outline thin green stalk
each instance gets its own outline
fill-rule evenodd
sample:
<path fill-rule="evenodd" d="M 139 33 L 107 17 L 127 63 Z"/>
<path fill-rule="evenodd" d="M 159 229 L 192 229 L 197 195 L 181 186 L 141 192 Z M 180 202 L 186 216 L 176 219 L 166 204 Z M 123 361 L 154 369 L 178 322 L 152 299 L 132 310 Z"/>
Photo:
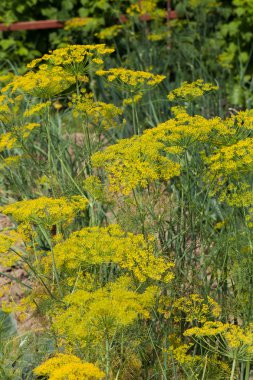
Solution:
<path fill-rule="evenodd" d="M 145 231 L 145 214 L 143 218 L 143 209 L 141 200 L 141 198 L 139 202 L 138 195 L 138 190 L 133 189 L 133 194 L 135 202 L 139 215 L 142 225 L 142 233 L 145 237 L 146 236 Z"/>
<path fill-rule="evenodd" d="M 106 376 L 106 380 L 107 380 L 111 379 L 109 378 L 110 374 L 110 346 L 108 336 L 106 333 L 106 339 L 105 343 L 106 347 L 106 367 L 105 372 Z"/>
<path fill-rule="evenodd" d="M 236 358 L 233 359 L 233 360 L 231 372 L 230 376 L 230 380 L 234 380 L 234 376 L 237 362 Z"/>
<path fill-rule="evenodd" d="M 28 289 L 32 289 L 32 287 L 27 284 L 26 284 L 17 278 L 6 273 L 0 271 L 0 275 L 5 277 L 22 285 L 23 286 L 27 287 Z"/>
<path fill-rule="evenodd" d="M 207 367 L 207 356 L 205 356 L 205 363 L 203 371 L 202 378 L 201 380 L 205 380 L 205 376 Z"/>
<path fill-rule="evenodd" d="M 45 283 L 44 281 L 36 271 L 33 266 L 28 262 L 30 261 L 25 260 L 24 257 L 15 250 L 12 248 L 10 249 L 16 254 L 25 262 L 32 272 L 36 278 L 38 278 L 41 283 L 45 288 L 48 293 L 51 297 L 51 298 L 56 299 L 54 295 L 53 295 L 48 287 Z"/>
<path fill-rule="evenodd" d="M 167 342 L 167 334 L 165 335 L 164 346 L 164 352 L 163 356 L 164 358 L 163 363 L 164 361 L 164 368 L 163 379 L 166 380 L 167 376 L 166 378 L 167 371 L 168 361 L 168 357 Z"/>
<path fill-rule="evenodd" d="M 47 234 L 42 227 L 39 226 L 40 229 L 48 244 L 49 244 L 52 260 L 53 271 L 57 285 L 59 292 L 61 297 L 63 297 L 63 293 L 61 288 L 59 278 L 54 255 L 53 248 L 51 242 L 52 241 L 48 238 Z"/>
<path fill-rule="evenodd" d="M 246 365 L 245 374 L 245 380 L 249 380 L 250 378 L 250 363 L 251 365 L 250 361 L 247 361 Z"/>

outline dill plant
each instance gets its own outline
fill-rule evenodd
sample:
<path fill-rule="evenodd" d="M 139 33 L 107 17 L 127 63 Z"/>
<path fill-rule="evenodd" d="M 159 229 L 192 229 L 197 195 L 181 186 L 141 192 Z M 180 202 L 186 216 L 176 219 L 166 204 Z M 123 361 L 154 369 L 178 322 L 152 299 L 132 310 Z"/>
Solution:
<path fill-rule="evenodd" d="M 2 89 L 1 118 L 1 176 L 10 199 L 6 199 L 0 211 L 11 217 L 16 227 L 0 232 L 0 263 L 6 267 L 15 265 L 24 269 L 29 277 L 20 284 L 27 289 L 22 300 L 11 298 L 3 304 L 4 309 L 20 318 L 31 313 L 41 317 L 44 335 L 47 329 L 51 339 L 50 351 L 44 351 L 40 366 L 34 362 L 34 375 L 55 379 L 76 377 L 115 379 L 185 379 L 233 378 L 238 375 L 248 380 L 252 356 L 251 326 L 252 314 L 251 283 L 238 279 L 240 271 L 252 265 L 252 147 L 252 111 L 243 111 L 226 118 L 215 116 L 209 118 L 194 112 L 199 97 L 217 90 L 217 86 L 200 80 L 183 84 L 169 93 L 163 85 L 164 75 L 135 69 L 96 67 L 106 65 L 103 57 L 114 50 L 100 45 L 75 45 L 58 49 L 31 63 L 28 73 L 11 79 Z M 134 108 L 149 92 L 164 91 L 164 102 L 176 102 L 164 116 L 149 103 L 146 110 L 148 120 L 159 119 L 156 125 L 138 126 L 140 117 Z M 117 90 L 125 96 L 127 86 L 131 98 L 132 115 L 127 113 L 128 125 L 124 122 L 129 98 L 106 102 L 101 89 L 107 93 L 107 99 L 115 99 L 115 87 L 101 87 L 101 77 L 105 75 L 109 83 L 117 82 Z M 232 345 L 237 356 L 225 350 Z M 18 279 L 10 278 L 11 282 L 6 291 Z M 210 326 L 218 326 L 219 330 L 214 333 Z M 206 334 L 213 337 L 203 344 Z M 132 97 L 143 93 L 147 93 L 140 99 Z"/>

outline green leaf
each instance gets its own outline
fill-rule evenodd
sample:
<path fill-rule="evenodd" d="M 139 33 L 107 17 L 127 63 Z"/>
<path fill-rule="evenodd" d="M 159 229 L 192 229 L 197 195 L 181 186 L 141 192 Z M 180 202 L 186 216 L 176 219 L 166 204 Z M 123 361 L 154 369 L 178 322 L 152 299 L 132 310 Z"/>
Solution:
<path fill-rule="evenodd" d="M 3 340 L 8 338 L 16 334 L 17 330 L 17 328 L 15 320 L 12 314 L 6 313 L 1 310 L 0 311 L 0 340 Z"/>
<path fill-rule="evenodd" d="M 21 56 L 25 56 L 29 55 L 29 51 L 28 49 L 24 47 L 20 47 L 17 51 L 17 54 Z"/>
<path fill-rule="evenodd" d="M 244 103 L 245 98 L 244 97 L 244 92 L 242 87 L 238 84 L 239 85 L 234 85 L 232 92 L 230 95 L 230 100 L 232 104 L 238 106 L 242 106 Z"/>
<path fill-rule="evenodd" d="M 10 39 L 4 39 L 0 41 L 0 46 L 1 46 L 3 50 L 8 50 L 8 49 L 16 44 L 16 41 L 14 39 L 8 38 Z"/>

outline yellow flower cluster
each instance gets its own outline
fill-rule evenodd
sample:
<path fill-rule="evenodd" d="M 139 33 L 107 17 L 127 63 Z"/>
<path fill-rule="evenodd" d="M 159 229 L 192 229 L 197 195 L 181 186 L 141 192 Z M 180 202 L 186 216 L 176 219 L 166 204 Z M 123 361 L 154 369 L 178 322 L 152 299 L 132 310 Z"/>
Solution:
<path fill-rule="evenodd" d="M 10 116 L 11 116 L 11 109 L 14 103 L 14 100 L 8 97 L 7 95 L 1 94 L 0 97 L 0 120 L 4 122 L 8 121 Z"/>
<path fill-rule="evenodd" d="M 0 264 L 4 267 L 10 267 L 16 263 L 18 261 L 19 257 L 13 252 L 11 252 L 11 248 L 16 245 L 16 244 L 21 243 L 21 238 L 19 234 L 15 231 L 11 230 L 12 231 L 7 231 L 0 233 Z"/>
<path fill-rule="evenodd" d="M 158 0 L 142 0 L 137 3 L 133 4 L 132 4 L 127 8 L 126 12 L 131 16 L 139 15 L 140 16 L 148 15 L 154 19 L 159 18 L 164 18 L 166 15 L 166 10 L 158 7 Z"/>
<path fill-rule="evenodd" d="M 161 75 L 157 75 L 149 72 L 139 71 L 134 71 L 129 69 L 121 68 L 112 68 L 108 70 L 99 70 L 95 72 L 99 76 L 104 76 L 107 78 L 108 82 L 112 82 L 132 92 L 140 92 L 146 89 L 156 85 L 166 78 L 165 76 Z"/>
<path fill-rule="evenodd" d="M 112 337 L 117 330 L 130 326 L 140 317 L 145 318 L 149 318 L 151 309 L 155 302 L 156 298 L 157 288 L 150 286 L 142 293 L 138 293 L 132 289 L 131 279 L 125 276 L 120 278 L 115 282 L 109 282 L 103 287 L 91 292 L 83 290 L 77 290 L 63 298 L 64 305 L 58 308 L 53 311 L 53 325 L 58 336 L 62 336 L 72 343 L 79 342 L 83 345 L 95 342 L 100 342 L 106 335 Z"/>
<path fill-rule="evenodd" d="M 226 119 L 226 122 L 229 127 L 235 129 L 235 131 L 239 132 L 240 136 L 242 136 L 242 130 L 245 130 L 245 137 L 249 136 L 248 135 L 248 130 L 253 130 L 253 110 L 246 110 L 244 111 L 240 111 L 237 113 L 231 116 L 230 118 Z"/>
<path fill-rule="evenodd" d="M 156 42 L 156 41 L 160 41 L 165 39 L 169 37 L 170 36 L 168 31 L 164 32 L 158 33 L 150 33 L 147 37 L 148 40 Z"/>
<path fill-rule="evenodd" d="M 159 281 L 170 282 L 173 277 L 171 270 L 173 264 L 161 256 L 156 256 L 154 253 L 153 240 L 150 236 L 148 244 L 145 240 L 143 235 L 135 235 L 131 233 L 126 233 L 117 225 L 111 225 L 107 227 L 91 227 L 72 233 L 68 239 L 63 242 L 56 245 L 54 251 L 55 261 L 58 267 L 67 270 L 70 276 L 72 271 L 74 277 L 79 268 L 86 270 L 92 266 L 90 265 L 115 264 L 121 268 L 132 272 L 137 279 L 142 282 L 148 279 Z"/>
<path fill-rule="evenodd" d="M 109 40 L 114 38 L 122 31 L 123 27 L 122 25 L 115 25 L 105 28 L 103 28 L 98 34 L 97 32 L 97 37 L 102 40 L 108 39 Z"/>
<path fill-rule="evenodd" d="M 156 134 L 157 130 L 153 129 L 144 132 L 143 136 L 133 136 L 132 138 L 120 140 L 117 144 L 110 146 L 101 152 L 95 153 L 92 157 L 92 162 L 95 167 L 103 167 L 109 175 L 110 189 L 112 191 L 121 192 L 126 195 L 130 193 L 134 189 L 138 187 L 146 188 L 150 182 L 157 180 L 167 181 L 180 174 L 180 165 L 166 157 L 166 146 L 161 137 L 166 133 Z"/>
<path fill-rule="evenodd" d="M 36 128 L 40 127 L 40 124 L 38 123 L 29 123 L 21 127 L 17 128 L 13 128 L 13 132 L 23 139 L 28 138 L 32 131 Z"/>
<path fill-rule="evenodd" d="M 33 69 L 40 65 L 37 71 L 28 71 L 25 75 L 16 77 L 2 89 L 2 92 L 6 92 L 11 88 L 13 93 L 18 90 L 36 96 L 47 99 L 49 99 L 67 89 L 77 80 L 88 81 L 88 78 L 84 75 L 91 63 L 98 65 L 103 63 L 102 57 L 107 54 L 113 53 L 114 49 L 105 47 L 105 44 L 98 44 L 96 45 L 70 45 L 65 48 L 59 48 L 45 55 L 38 59 L 33 60 L 27 67 Z M 37 112 L 43 109 L 39 107 L 33 111 Z M 32 111 L 28 110 L 26 116 L 30 116 Z M 8 106 L 6 103 L 5 107 L 8 112 Z"/>
<path fill-rule="evenodd" d="M 123 101 L 123 106 L 135 104 L 137 103 L 142 99 L 143 95 L 144 94 L 137 94 L 135 95 L 131 98 L 125 98 Z"/>
<path fill-rule="evenodd" d="M 98 64 L 103 64 L 102 56 L 113 53 L 115 49 L 106 47 L 105 44 L 96 44 L 94 45 L 70 45 L 66 47 L 57 49 L 52 51 L 48 54 L 43 55 L 42 57 L 31 62 L 28 66 L 28 68 L 32 68 L 37 67 L 38 63 L 45 62 L 49 65 L 53 65 L 54 67 L 63 68 L 72 75 L 77 76 L 86 71 L 88 67 L 92 62 Z"/>
<path fill-rule="evenodd" d="M 114 119 L 121 115 L 122 115 L 122 110 L 114 105 L 106 103 L 99 101 L 94 101 L 92 94 L 85 93 L 80 95 L 73 94 L 71 103 L 68 105 L 73 108 L 73 114 L 75 118 L 80 115 L 84 115 L 91 122 L 96 126 L 100 126 L 105 129 L 110 129 L 108 128 L 117 126 L 116 120 Z"/>
<path fill-rule="evenodd" d="M 1 135 L 0 136 L 0 152 L 4 150 L 9 150 L 15 147 L 19 140 L 22 139 L 28 138 L 32 131 L 36 128 L 40 126 L 40 124 L 36 123 L 29 123 L 21 127 L 14 127 L 11 132 L 7 132 Z"/>
<path fill-rule="evenodd" d="M 6 149 L 9 150 L 13 148 L 14 147 L 17 140 L 17 138 L 10 132 L 6 132 L 0 136 L 0 152 L 1 152 Z"/>
<path fill-rule="evenodd" d="M 201 96 L 206 92 L 209 92 L 213 90 L 217 90 L 218 88 L 219 87 L 209 83 L 205 83 L 203 80 L 199 79 L 196 81 L 191 83 L 185 82 L 182 83 L 181 87 L 178 88 L 174 90 L 169 93 L 168 98 L 171 101 L 178 99 L 191 100 Z"/>
<path fill-rule="evenodd" d="M 217 359 L 218 354 L 210 356 L 210 357 L 193 354 L 194 348 L 192 343 L 186 344 L 181 343 L 175 346 L 170 346 L 169 353 L 173 355 L 173 357 L 184 369 L 189 368 L 190 372 L 194 373 L 196 370 L 196 368 L 201 369 L 208 376 L 205 378 L 209 379 L 208 375 L 210 370 L 210 378 L 215 378 L 216 380 L 215 374 L 216 370 L 218 376 L 224 376 L 219 378 L 228 378 L 230 373 L 230 369 L 229 364 Z"/>
<path fill-rule="evenodd" d="M 231 206 L 248 206 L 253 204 L 253 195 L 251 190 L 251 186 L 249 181 L 249 177 L 252 171 L 253 155 L 253 138 L 249 138 L 241 140 L 231 145 L 222 147 L 214 154 L 205 159 L 207 166 L 206 182 L 212 186 L 211 194 L 214 195 L 219 194 L 219 199 L 222 203 L 224 201 Z"/>
<path fill-rule="evenodd" d="M 14 75 L 12 72 L 11 72 L 4 74 L 0 75 L 0 83 L 3 83 L 11 81 Z"/>
<path fill-rule="evenodd" d="M 173 306 L 176 311 L 180 311 L 184 313 L 186 321 L 192 323 L 196 321 L 202 323 L 206 322 L 208 318 L 212 316 L 218 318 L 221 312 L 221 307 L 209 296 L 206 301 L 201 297 L 197 294 L 192 294 L 187 297 L 182 297 L 175 301 Z M 176 321 L 180 321 L 183 317 L 177 315 L 175 318 Z"/>
<path fill-rule="evenodd" d="M 39 97 L 48 99 L 60 93 L 70 87 L 75 81 L 74 75 L 69 74 L 61 67 L 49 67 L 46 65 L 42 65 L 37 72 L 30 71 L 24 75 L 20 76 L 14 77 L 13 81 L 4 88 L 3 91 L 6 91 L 10 88 L 12 88 L 12 92 L 19 90 L 28 94 Z"/>
<path fill-rule="evenodd" d="M 36 199 L 25 200 L 21 201 L 5 206 L 1 207 L 1 212 L 6 215 L 11 215 L 15 221 L 20 222 L 27 222 L 33 224 L 41 224 L 47 227 L 50 227 L 59 223 L 70 224 L 73 220 L 76 214 L 82 211 L 86 208 L 88 201 L 84 198 L 80 196 L 73 196 L 69 199 L 62 197 L 57 199 L 45 197 L 41 197 Z"/>
<path fill-rule="evenodd" d="M 204 340 L 207 346 L 209 345 L 214 351 L 218 349 L 217 344 L 213 338 L 214 337 L 219 337 L 222 339 L 222 343 L 219 349 L 221 353 L 225 356 L 234 358 L 236 352 L 236 356 L 241 359 L 239 360 L 245 361 L 252 360 L 253 356 L 253 326 L 251 323 L 248 327 L 244 328 L 239 326 L 228 323 L 223 323 L 219 321 L 214 322 L 205 322 L 202 327 L 194 327 L 189 329 L 185 331 L 184 335 L 189 337 L 190 336 L 194 336 L 200 339 Z M 209 341 L 206 340 L 207 337 L 212 339 Z"/>
<path fill-rule="evenodd" d="M 191 348 L 192 348 L 193 344 L 189 343 L 190 344 L 182 344 L 177 347 L 170 346 L 169 352 L 173 352 L 173 356 L 176 360 L 176 361 L 182 365 L 189 364 L 193 364 L 200 361 L 201 359 L 201 357 L 196 355 L 194 356 L 193 356 L 188 353 Z"/>
<path fill-rule="evenodd" d="M 20 115 L 20 110 L 23 98 L 23 96 L 19 95 L 15 97 L 10 97 L 5 94 L 4 95 L 4 90 L 8 87 L 4 87 L 1 91 L 0 100 L 0 121 L 1 121 L 5 124 L 12 124 L 14 119 L 15 119 L 15 116 Z"/>
<path fill-rule="evenodd" d="M 76 379 L 88 380 L 103 379 L 105 376 L 103 372 L 93 364 L 84 362 L 79 358 L 71 354 L 64 354 L 58 353 L 53 357 L 47 360 L 43 363 L 37 367 L 33 371 L 36 376 L 46 376 L 48 380 L 78 380 Z"/>
<path fill-rule="evenodd" d="M 66 21 L 65 24 L 64 28 L 65 30 L 69 30 L 78 28 L 87 27 L 94 27 L 100 24 L 100 19 L 95 18 L 91 17 L 80 18 L 76 17 Z"/>
<path fill-rule="evenodd" d="M 45 111 L 44 110 L 48 109 L 48 108 L 51 104 L 51 102 L 50 101 L 39 103 L 38 103 L 30 107 L 24 112 L 24 116 L 27 117 L 34 116 L 32 115 L 39 114 L 40 114 Z"/>
<path fill-rule="evenodd" d="M 188 147 L 194 143 L 207 142 L 212 141 L 218 137 L 216 136 L 230 135 L 231 131 L 221 118 L 217 117 L 209 119 L 199 115 L 191 116 L 187 113 L 184 107 L 172 107 L 172 112 L 175 117 L 165 122 L 158 125 L 157 129 L 154 129 L 158 134 L 166 132 L 168 142 L 174 146 Z"/>
<path fill-rule="evenodd" d="M 103 167 L 109 176 L 110 187 L 111 191 L 121 192 L 128 195 L 132 190 L 139 186 L 143 188 L 147 187 L 149 183 L 158 180 L 168 180 L 180 174 L 180 158 L 182 153 L 194 144 L 194 148 L 200 153 L 204 148 L 204 143 L 212 143 L 211 147 L 216 147 L 223 146 L 221 152 L 230 151 L 234 149 L 223 145 L 228 142 L 237 137 L 237 129 L 239 136 L 250 128 L 251 122 L 248 117 L 241 117 L 241 126 L 239 126 L 237 121 L 226 120 L 216 117 L 209 119 L 199 115 L 190 116 L 183 107 L 173 107 L 172 111 L 176 117 L 160 124 L 154 128 L 144 131 L 143 135 L 120 140 L 117 144 L 108 147 L 103 151 L 94 154 L 92 158 L 93 165 L 96 167 Z M 251 138 L 241 141 L 234 146 L 236 160 L 236 164 L 233 164 L 234 159 L 229 159 L 229 154 L 217 153 L 212 156 L 212 150 L 209 157 L 204 161 L 208 165 L 207 176 L 207 180 L 211 182 L 213 179 L 217 191 L 217 179 L 222 186 L 222 178 L 225 167 L 227 173 L 226 178 L 233 172 L 233 176 L 237 173 L 233 169 L 245 171 L 247 167 L 250 168 L 251 157 L 250 144 Z M 224 155 L 223 162 L 219 162 Z M 230 174 L 228 172 L 230 166 Z"/>

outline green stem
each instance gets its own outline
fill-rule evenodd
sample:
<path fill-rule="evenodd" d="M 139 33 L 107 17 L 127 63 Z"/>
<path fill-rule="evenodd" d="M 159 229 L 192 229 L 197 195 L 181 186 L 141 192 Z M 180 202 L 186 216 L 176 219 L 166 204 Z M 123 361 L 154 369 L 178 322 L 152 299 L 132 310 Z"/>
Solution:
<path fill-rule="evenodd" d="M 131 93 L 132 107 L 132 116 L 133 126 L 133 130 L 135 135 L 138 134 L 139 134 L 139 133 L 136 121 L 136 115 L 135 104 L 133 95 Z"/>
<path fill-rule="evenodd" d="M 234 376 L 236 367 L 236 363 L 237 361 L 235 357 L 233 360 L 231 372 L 230 376 L 230 380 L 234 380 Z"/>
<path fill-rule="evenodd" d="M 163 379 L 166 380 L 167 378 L 166 373 L 167 375 L 167 371 L 168 357 L 167 341 L 167 335 L 165 335 L 164 348 L 164 352 L 163 356 L 164 360 L 164 368 Z"/>
<path fill-rule="evenodd" d="M 24 257 L 15 250 L 12 248 L 10 249 L 16 254 L 24 261 L 36 278 L 38 278 L 41 283 L 45 288 L 48 293 L 51 297 L 51 298 L 56 300 L 55 296 L 51 293 L 50 289 L 49 289 L 44 281 L 41 277 L 36 271 L 29 261 L 25 259 L 24 258 Z M 35 252 L 35 247 L 34 250 Z"/>
<path fill-rule="evenodd" d="M 0 271 L 0 276 L 3 276 L 22 285 L 28 288 L 28 289 L 32 289 L 32 287 L 26 284 L 17 278 L 13 276 L 12 276 Z"/>
<path fill-rule="evenodd" d="M 246 364 L 245 376 L 245 380 L 249 380 L 250 376 L 250 362 L 249 360 Z"/>
<path fill-rule="evenodd" d="M 53 249 L 51 242 L 51 240 L 48 236 L 44 229 L 39 226 L 42 233 L 46 240 L 49 245 L 52 259 L 52 264 L 54 276 L 56 281 L 60 296 L 63 297 L 63 293 L 61 288 L 58 274 L 56 266 L 56 264 Z"/>
<path fill-rule="evenodd" d="M 88 174 L 91 175 L 92 173 L 91 160 L 92 150 L 90 136 L 89 130 L 88 117 L 86 117 L 84 128 L 84 133 L 85 137 L 86 147 L 88 155 Z"/>
<path fill-rule="evenodd" d="M 106 335 L 106 343 L 105 341 L 106 347 L 106 371 L 105 369 L 106 376 L 106 380 L 109 380 L 110 370 L 110 349 L 109 340 L 107 334 Z"/>
<path fill-rule="evenodd" d="M 204 380 L 205 378 L 206 371 L 207 365 L 207 355 L 205 358 L 205 363 L 203 371 L 202 378 L 201 380 Z"/>

